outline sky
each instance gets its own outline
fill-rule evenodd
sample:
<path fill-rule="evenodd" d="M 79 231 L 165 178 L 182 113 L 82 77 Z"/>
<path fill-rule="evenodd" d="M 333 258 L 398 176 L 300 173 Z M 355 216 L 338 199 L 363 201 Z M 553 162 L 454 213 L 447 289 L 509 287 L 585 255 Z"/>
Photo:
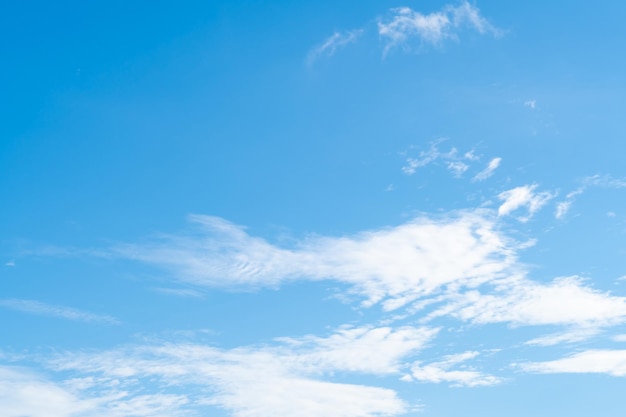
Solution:
<path fill-rule="evenodd" d="M 6 417 L 379 417 L 622 416 L 626 373 L 626 175 L 626 76 L 624 2 L 369 0 L 299 2 L 236 0 L 44 2 L 25 0 L 0 6 L 0 34 L 3 43 L 0 75 L 0 414 Z"/>

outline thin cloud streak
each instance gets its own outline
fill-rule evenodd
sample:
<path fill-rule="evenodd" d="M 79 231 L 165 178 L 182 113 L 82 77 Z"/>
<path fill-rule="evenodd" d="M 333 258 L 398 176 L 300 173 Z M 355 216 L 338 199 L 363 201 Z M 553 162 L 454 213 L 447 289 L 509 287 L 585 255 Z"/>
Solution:
<path fill-rule="evenodd" d="M 108 324 L 121 324 L 118 320 L 111 316 L 95 314 L 72 308 L 63 306 L 52 305 L 34 300 L 14 299 L 5 299 L 0 301 L 0 306 L 14 310 L 32 314 L 61 318 L 75 321 L 90 322 L 96 322 Z"/>
<path fill-rule="evenodd" d="M 502 158 L 496 157 L 491 160 L 485 169 L 474 176 L 473 181 L 483 181 L 487 179 L 493 175 L 495 171 L 500 165 Z"/>
<path fill-rule="evenodd" d="M 344 32 L 336 32 L 328 38 L 321 44 L 310 51 L 307 57 L 307 61 L 308 65 L 313 65 L 320 57 L 330 57 L 334 55 L 337 50 L 357 41 L 364 31 L 362 29 L 353 30 Z"/>

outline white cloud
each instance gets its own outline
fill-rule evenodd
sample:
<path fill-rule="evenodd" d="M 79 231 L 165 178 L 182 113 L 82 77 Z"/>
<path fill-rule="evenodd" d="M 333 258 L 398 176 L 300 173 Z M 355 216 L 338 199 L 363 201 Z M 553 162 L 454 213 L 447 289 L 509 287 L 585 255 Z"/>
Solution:
<path fill-rule="evenodd" d="M 517 217 L 519 221 L 525 222 L 529 220 L 532 216 L 550 200 L 554 197 L 554 194 L 547 192 L 535 192 L 538 185 L 534 184 L 517 187 L 503 192 L 498 195 L 498 198 L 503 201 L 502 205 L 498 208 L 498 215 L 502 216 L 511 214 L 513 212 L 523 207 L 527 209 L 528 213 L 526 216 Z"/>
<path fill-rule="evenodd" d="M 5 263 L 5 266 L 10 267 L 15 267 L 15 265 L 16 265 L 14 261 L 9 261 Z"/>
<path fill-rule="evenodd" d="M 522 369 L 528 372 L 545 373 L 601 373 L 619 377 L 626 376 L 626 350 L 587 350 L 564 358 L 552 361 L 526 363 L 521 365 Z"/>
<path fill-rule="evenodd" d="M 573 202 L 574 201 L 570 200 L 568 201 L 563 201 L 558 203 L 556 209 L 555 216 L 558 220 L 564 217 L 570 209 Z"/>
<path fill-rule="evenodd" d="M 81 400 L 67 390 L 28 371 L 23 368 L 19 368 L 0 366 L 0 407 L 4 417 L 65 417 L 76 416 L 95 407 L 95 404 Z"/>
<path fill-rule="evenodd" d="M 524 104 L 527 108 L 528 107 L 533 110 L 536 108 L 536 101 L 537 100 L 534 99 L 524 102 Z"/>
<path fill-rule="evenodd" d="M 95 353 L 68 353 L 47 362 L 56 371 L 76 373 L 80 380 L 95 378 L 103 387 L 119 385 L 126 393 L 125 408 L 139 402 L 147 387 L 144 381 L 149 381 L 155 394 L 166 395 L 168 389 L 185 387 L 186 398 L 178 399 L 181 405 L 211 405 L 225 408 L 235 416 L 247 417 L 286 416 L 316 417 L 322 415 L 344 417 L 394 416 L 406 412 L 409 408 L 392 389 L 331 382 L 320 377 L 328 378 L 337 372 L 354 372 L 378 375 L 398 374 L 404 366 L 400 362 L 416 353 L 438 332 L 434 329 L 405 327 L 397 328 L 343 327 L 329 337 L 324 338 L 311 336 L 279 339 L 274 346 L 246 347 L 223 349 L 194 344 L 168 344 L 136 346 Z M 81 384 L 85 386 L 94 391 L 93 383 Z"/>
<path fill-rule="evenodd" d="M 503 158 L 497 157 L 491 160 L 485 169 L 474 176 L 473 180 L 476 181 L 483 181 L 487 179 L 492 176 L 495 171 L 500 165 L 500 164 Z"/>
<path fill-rule="evenodd" d="M 429 318 L 451 315 L 459 319 L 477 324 L 504 323 L 520 326 L 560 325 L 566 327 L 567 331 L 533 339 L 527 344 L 546 345 L 583 340 L 597 334 L 601 328 L 626 322 L 626 298 L 604 293 L 585 286 L 580 278 L 576 277 L 559 278 L 548 284 L 533 282 L 521 276 L 501 281 L 492 292 L 468 291 L 464 293 L 451 295 L 449 303 L 430 314 Z"/>
<path fill-rule="evenodd" d="M 451 172 L 454 177 L 459 178 L 470 168 L 468 161 L 474 161 L 480 159 L 471 151 L 460 155 L 457 149 L 453 147 L 447 152 L 442 151 L 436 146 L 445 139 L 440 139 L 430 144 L 430 148 L 424 151 L 420 151 L 417 157 L 410 157 L 406 159 L 406 165 L 401 169 L 405 174 L 412 175 L 416 173 L 419 168 L 422 168 L 441 160 L 445 163 L 445 167 Z"/>
<path fill-rule="evenodd" d="M 97 322 L 111 324 L 119 324 L 119 321 L 111 316 L 95 314 L 68 307 L 52 305 L 33 300 L 13 299 L 0 300 L 0 307 L 3 307 L 23 312 L 46 316 L 57 317 L 76 321 L 91 322 Z"/>
<path fill-rule="evenodd" d="M 423 365 L 419 362 L 414 363 L 410 377 L 403 380 L 415 379 L 424 382 L 438 383 L 447 382 L 455 386 L 479 386 L 494 385 L 500 383 L 502 379 L 494 376 L 485 374 L 470 368 L 451 370 L 451 368 L 461 363 L 474 358 L 480 354 L 474 351 L 470 351 L 464 353 L 447 356 L 441 361 Z"/>
<path fill-rule="evenodd" d="M 491 33 L 495 34 L 499 33 L 480 13 L 479 9 L 464 0 L 457 6 L 447 5 L 442 10 L 425 15 L 406 7 L 391 9 L 392 15 L 387 19 L 380 19 L 378 23 L 378 32 L 380 36 L 386 43 L 384 49 L 385 54 L 394 47 L 405 46 L 415 39 L 420 43 L 436 46 L 449 39 L 457 39 L 462 29 L 466 28 L 474 30 L 481 34 Z"/>
<path fill-rule="evenodd" d="M 322 338 L 310 336 L 298 339 L 284 338 L 280 340 L 289 344 L 298 354 L 296 359 L 297 365 L 311 373 L 318 373 L 324 371 L 343 371 L 376 374 L 391 374 L 399 372 L 401 365 L 399 360 L 423 348 L 437 333 L 438 329 L 405 327 L 394 329 L 390 327 L 369 328 L 365 327 L 347 327 L 340 330 L 328 338 Z"/>
<path fill-rule="evenodd" d="M 461 176 L 469 167 L 468 165 L 462 162 L 458 161 L 450 161 L 452 162 L 448 162 L 447 167 L 453 174 L 457 178 Z"/>
<path fill-rule="evenodd" d="M 583 187 L 594 186 L 608 188 L 626 188 L 626 179 L 615 178 L 610 175 L 601 175 L 597 174 L 592 176 L 586 177 L 583 181 Z"/>
<path fill-rule="evenodd" d="M 355 42 L 362 34 L 364 30 L 350 30 L 352 31 L 340 32 L 335 32 L 320 45 L 317 46 L 310 51 L 308 55 L 307 62 L 311 65 L 318 59 L 323 56 L 329 57 L 334 55 L 337 50 L 350 44 Z"/>
<path fill-rule="evenodd" d="M 446 285 L 475 286 L 509 273 L 514 263 L 514 246 L 509 247 L 506 239 L 495 231 L 495 224 L 489 211 L 460 212 L 438 219 L 418 218 L 399 226 L 364 232 L 352 236 L 332 237 L 310 237 L 289 248 L 277 247 L 260 238 L 248 235 L 243 228 L 219 218 L 204 216 L 191 216 L 191 220 L 201 227 L 200 233 L 168 237 L 151 243 L 119 246 L 113 250 L 119 256 L 133 259 L 172 270 L 177 278 L 199 286 L 230 287 L 275 287 L 286 281 L 303 280 L 333 280 L 350 285 L 352 293 L 359 294 L 366 298 L 364 305 L 369 306 L 384 301 L 384 307 L 389 310 L 398 308 L 415 299 L 436 292 Z"/>

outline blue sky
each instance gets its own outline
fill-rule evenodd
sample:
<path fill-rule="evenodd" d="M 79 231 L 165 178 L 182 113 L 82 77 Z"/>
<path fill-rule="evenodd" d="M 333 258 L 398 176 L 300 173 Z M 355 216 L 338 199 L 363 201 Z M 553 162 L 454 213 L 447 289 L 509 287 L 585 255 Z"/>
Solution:
<path fill-rule="evenodd" d="M 626 63 L 623 53 L 625 2 L 376 1 L 321 2 L 200 1 L 166 2 L 16 2 L 2 6 L 0 30 L 4 43 L 0 80 L 2 123 L 0 147 L 0 409 L 6 417 L 106 417 L 157 416 L 312 417 L 621 416 L 626 360 L 626 179 L 625 155 Z"/>

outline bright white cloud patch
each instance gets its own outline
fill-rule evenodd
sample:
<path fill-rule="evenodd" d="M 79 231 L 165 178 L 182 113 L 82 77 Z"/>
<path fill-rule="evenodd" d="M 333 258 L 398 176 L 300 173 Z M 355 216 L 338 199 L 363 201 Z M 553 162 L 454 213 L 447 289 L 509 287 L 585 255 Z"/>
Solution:
<path fill-rule="evenodd" d="M 496 292 L 486 295 L 475 292 L 467 292 L 460 297 L 458 310 L 454 313 L 463 319 L 479 323 L 511 322 L 517 324 L 527 324 L 544 325 L 551 324 L 578 325 L 586 327 L 605 326 L 623 322 L 626 317 L 626 298 L 613 296 L 585 287 L 579 277 L 556 278 L 552 283 L 542 284 L 523 279 L 503 281 Z"/>
<path fill-rule="evenodd" d="M 235 416 L 258 417 L 272 415 L 279 417 L 297 416 L 314 417 L 321 415 L 344 417 L 366 417 L 399 415 L 407 411 L 409 406 L 391 389 L 333 382 L 325 379 L 337 372 L 354 372 L 379 375 L 399 374 L 405 359 L 414 355 L 437 334 L 435 329 L 406 327 L 397 329 L 344 327 L 327 338 L 308 336 L 299 339 L 289 338 L 278 340 L 279 345 L 262 347 L 244 347 L 227 350 L 194 344 L 168 344 L 139 346 L 96 353 L 75 353 L 59 356 L 47 363 L 55 371 L 71 372 L 81 379 L 98 380 L 100 386 L 117 388 L 107 390 L 117 393 L 122 390 L 127 394 L 124 403 L 126 407 L 141 401 L 147 385 L 154 386 L 152 395 L 174 395 L 166 393 L 171 387 L 185 387 L 185 396 L 179 399 L 181 411 L 188 404 L 219 406 L 228 410 Z"/>
<path fill-rule="evenodd" d="M 380 36 L 386 43 L 384 51 L 386 53 L 393 48 L 399 46 L 406 46 L 415 40 L 422 44 L 439 46 L 444 40 L 457 39 L 460 32 L 465 28 L 473 30 L 481 34 L 491 33 L 496 34 L 497 30 L 481 15 L 479 9 L 464 0 L 459 6 L 447 5 L 440 11 L 427 14 L 423 14 L 406 7 L 392 9 L 392 15 L 388 18 L 380 20 L 378 24 L 378 32 Z"/>
<path fill-rule="evenodd" d="M 551 361 L 527 363 L 520 365 L 522 369 L 528 372 L 547 373 L 603 373 L 618 377 L 622 377 L 626 376 L 626 350 L 602 350 L 600 349 L 583 351 L 561 359 Z"/>
<path fill-rule="evenodd" d="M 505 275 L 514 263 L 514 247 L 509 247 L 506 240 L 495 230 L 495 224 L 488 211 L 472 212 L 460 212 L 443 219 L 417 218 L 403 225 L 341 237 L 311 237 L 290 248 L 277 247 L 262 239 L 248 235 L 243 228 L 218 218 L 206 216 L 192 216 L 191 220 L 201 227 L 200 234 L 173 236 L 164 240 L 140 245 L 121 245 L 113 251 L 118 255 L 173 270 L 178 278 L 200 286 L 232 287 L 241 286 L 276 286 L 283 282 L 298 280 L 332 280 L 349 284 L 354 292 L 366 297 L 365 306 L 384 301 L 385 309 L 396 309 L 413 300 L 436 292 L 445 285 L 474 286 Z"/>
<path fill-rule="evenodd" d="M 503 201 L 503 202 L 498 209 L 498 215 L 503 216 L 508 215 L 516 211 L 521 208 L 525 208 L 527 210 L 527 214 L 523 216 L 519 216 L 518 220 L 525 222 L 527 221 L 550 200 L 554 197 L 554 194 L 547 192 L 535 192 L 538 185 L 534 184 L 517 187 L 503 192 L 498 195 L 498 198 Z"/>

